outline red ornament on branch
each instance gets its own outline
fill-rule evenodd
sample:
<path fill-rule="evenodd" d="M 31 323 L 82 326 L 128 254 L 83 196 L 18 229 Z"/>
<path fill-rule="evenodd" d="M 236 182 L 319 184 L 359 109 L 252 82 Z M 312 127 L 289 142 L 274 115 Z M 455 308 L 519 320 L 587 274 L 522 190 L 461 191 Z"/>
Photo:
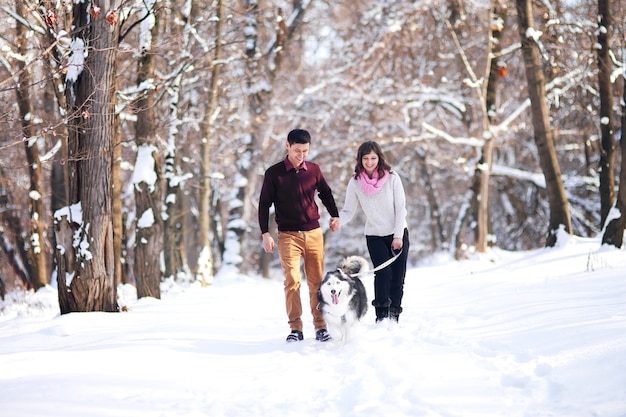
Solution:
<path fill-rule="evenodd" d="M 107 12 L 105 20 L 111 25 L 113 25 L 117 23 L 118 21 L 115 10 L 110 10 L 112 11 Z"/>
<path fill-rule="evenodd" d="M 54 10 L 50 9 L 51 10 L 47 10 L 45 16 L 45 22 L 48 27 L 52 27 L 56 25 L 57 19 Z"/>
<path fill-rule="evenodd" d="M 90 15 L 95 19 L 97 19 L 97 18 L 101 12 L 101 8 L 98 6 L 94 4 L 93 3 L 89 10 Z"/>

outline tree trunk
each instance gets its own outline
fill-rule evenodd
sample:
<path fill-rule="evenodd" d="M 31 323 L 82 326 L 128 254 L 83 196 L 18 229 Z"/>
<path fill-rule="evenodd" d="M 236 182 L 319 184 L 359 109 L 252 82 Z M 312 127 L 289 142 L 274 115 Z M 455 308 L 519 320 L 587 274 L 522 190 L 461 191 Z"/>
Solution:
<path fill-rule="evenodd" d="M 541 168 L 545 177 L 547 196 L 549 201 L 550 213 L 549 227 L 546 239 L 546 246 L 555 246 L 557 239 L 557 232 L 562 228 L 566 233 L 571 234 L 571 222 L 568 204 L 557 159 L 553 135 L 550 126 L 548 109 L 545 96 L 545 82 L 539 48 L 534 38 L 538 33 L 534 28 L 532 5 L 531 0 L 516 0 L 518 19 L 519 23 L 518 27 L 521 40 L 523 56 L 525 62 L 529 96 L 532 105 L 531 110 L 535 141 L 539 155 Z"/>
<path fill-rule="evenodd" d="M 622 125 L 620 142 L 621 154 L 621 161 L 619 187 L 615 207 L 608 215 L 605 229 L 603 233 L 602 243 L 612 245 L 620 249 L 623 244 L 624 233 L 626 226 L 626 84 L 624 86 L 621 109 L 622 110 L 621 127 Z"/>
<path fill-rule="evenodd" d="M 11 200 L 10 195 L 6 192 L 9 188 L 9 183 L 7 174 L 0 165 L 0 247 L 10 261 L 10 266 L 15 276 L 19 278 L 25 288 L 32 288 L 31 278 L 32 274 L 32 266 L 28 260 L 28 255 L 26 252 L 27 245 L 22 238 L 22 228 L 20 220 L 15 214 L 15 208 L 11 206 Z"/>
<path fill-rule="evenodd" d="M 478 252 L 485 253 L 489 243 L 490 220 L 489 213 L 489 186 L 492 166 L 493 150 L 496 138 L 492 135 L 490 127 L 493 123 L 496 110 L 496 96 L 499 77 L 502 75 L 502 63 L 496 58 L 501 52 L 501 39 L 508 7 L 498 0 L 494 0 L 492 4 L 489 50 L 489 57 L 488 76 L 488 81 L 485 91 L 485 106 L 483 114 L 483 134 L 485 141 L 481 151 L 481 156 L 476 167 L 475 177 L 478 182 L 476 186 L 477 192 L 477 201 L 475 201 L 477 226 L 476 241 L 476 248 Z"/>
<path fill-rule="evenodd" d="M 20 59 L 18 63 L 18 84 L 16 88 L 17 100 L 22 130 L 22 137 L 25 147 L 30 178 L 30 187 L 29 191 L 30 203 L 30 214 L 29 241 L 27 247 L 28 260 L 32 268 L 31 285 L 36 290 L 48 284 L 48 277 L 46 271 L 46 263 L 44 246 L 43 219 L 43 173 L 39 156 L 37 136 L 33 137 L 33 129 L 30 96 L 31 75 L 30 70 L 26 65 L 25 61 Z M 16 22 L 16 38 L 18 55 L 26 57 L 28 52 L 28 38 L 24 27 L 21 22 Z M 16 0 L 16 14 L 25 17 L 28 12 L 22 0 Z"/>
<path fill-rule="evenodd" d="M 304 18 L 306 7 L 300 0 L 293 0 L 293 10 L 288 26 L 281 9 L 277 10 L 277 21 L 275 38 L 268 50 L 261 54 L 258 50 L 258 28 L 259 6 L 257 0 L 247 0 L 247 25 L 244 29 L 247 72 L 248 108 L 250 123 L 249 135 L 243 155 L 238 160 L 238 178 L 234 183 L 239 184 L 230 206 L 224 258 L 224 264 L 236 268 L 242 267 L 249 268 L 254 259 L 242 257 L 242 249 L 247 247 L 248 226 L 252 221 L 252 195 L 255 191 L 258 178 L 257 170 L 254 162 L 259 161 L 265 128 L 267 121 L 267 111 L 271 102 L 274 81 L 279 70 L 287 43 L 297 31 Z M 249 249 L 247 253 L 258 253 L 254 250 Z"/>
<path fill-rule="evenodd" d="M 185 255 L 181 253 L 179 243 L 182 238 L 180 234 L 183 227 L 183 213 L 181 207 L 182 190 L 177 171 L 178 164 L 175 143 L 176 145 L 176 132 L 171 131 L 169 135 L 167 150 L 165 156 L 165 163 L 164 178 L 166 182 L 166 188 L 165 193 L 166 197 L 164 201 L 166 214 L 164 222 L 164 240 L 163 244 L 164 256 L 164 269 L 163 274 L 164 278 L 178 278 L 179 274 L 184 273 L 183 262 Z M 176 124 L 179 123 L 177 112 L 181 76 L 179 76 L 170 89 L 172 92 L 172 97 L 170 105 L 170 130 L 177 130 Z"/>
<path fill-rule="evenodd" d="M 160 265 L 161 254 L 163 245 L 163 236 L 161 212 L 162 202 L 160 159 L 155 129 L 155 91 L 151 82 L 154 78 L 154 55 L 152 48 L 157 33 L 156 16 L 154 12 L 157 0 L 143 2 L 143 12 L 147 22 L 151 24 L 150 30 L 145 32 L 140 39 L 140 55 L 138 70 L 137 84 L 140 89 L 143 84 L 150 85 L 139 92 L 140 96 L 136 101 L 137 122 L 136 127 L 136 139 L 138 147 L 137 157 L 132 181 L 134 186 L 136 206 L 136 237 L 134 250 L 135 256 L 134 271 L 138 298 L 147 297 L 160 298 L 160 281 L 161 276 Z"/>
<path fill-rule="evenodd" d="M 612 96 L 613 92 L 611 80 L 612 65 L 610 55 L 611 21 L 610 0 L 598 0 L 598 46 L 597 53 L 600 107 L 600 120 L 601 142 L 599 169 L 600 183 L 599 187 L 601 208 L 600 207 L 601 227 L 603 227 L 609 212 L 615 201 L 614 186 L 614 172 L 615 144 L 613 126 L 612 103 Z"/>
<path fill-rule="evenodd" d="M 51 133 L 59 143 L 59 150 L 55 154 L 53 161 L 50 180 L 51 192 L 51 209 L 52 213 L 61 208 L 69 205 L 68 182 L 69 172 L 67 163 L 68 159 L 67 126 L 63 123 L 57 123 L 63 116 L 67 107 L 64 92 L 64 77 L 62 69 L 62 58 L 57 37 L 57 16 L 61 10 L 56 8 L 56 4 L 49 0 L 40 0 L 38 10 L 42 19 L 49 26 L 45 36 L 46 50 L 50 51 L 51 59 L 46 59 L 45 63 L 50 74 L 59 74 L 60 76 L 49 77 L 44 94 L 44 109 L 46 114 L 52 120 L 46 120 L 49 124 L 55 126 Z M 52 21 L 49 15 L 56 16 Z M 56 110 L 52 96 L 56 101 Z M 68 16 L 63 16 L 64 21 Z"/>
<path fill-rule="evenodd" d="M 492 157 L 495 139 L 491 132 L 492 117 L 495 113 L 496 95 L 500 65 L 499 60 L 494 58 L 498 56 L 501 49 L 500 40 L 502 34 L 507 8 L 498 0 L 494 0 L 490 8 L 488 22 L 490 23 L 489 32 L 491 36 L 488 39 L 485 73 L 488 82 L 484 86 L 484 91 L 477 90 L 482 107 L 480 114 L 480 134 L 484 139 L 484 144 L 481 148 L 471 181 L 471 185 L 467 194 L 470 198 L 468 204 L 464 206 L 467 211 L 461 213 L 458 232 L 455 236 L 455 257 L 461 257 L 464 250 L 463 235 L 471 217 L 475 219 L 474 244 L 477 251 L 483 253 L 487 251 L 490 224 L 489 211 L 489 186 L 491 174 Z M 458 35 L 462 32 L 454 22 L 452 18 L 460 16 L 460 5 L 454 0 L 451 4 L 451 22 L 448 27 L 452 32 L 464 69 L 470 76 L 473 83 L 477 84 L 478 80 L 466 56 L 458 39 Z"/>
<path fill-rule="evenodd" d="M 74 48 L 72 53 L 74 64 L 68 68 L 66 93 L 68 109 L 70 174 L 69 191 L 71 206 L 56 212 L 57 257 L 59 301 L 61 313 L 96 311 L 117 311 L 111 211 L 112 144 L 115 133 L 115 84 L 118 29 L 115 3 L 109 0 L 99 2 L 103 12 L 95 17 L 89 14 L 89 3 L 77 3 L 73 4 Z"/>
<path fill-rule="evenodd" d="M 184 216 L 182 208 L 183 191 L 181 181 L 184 176 L 180 171 L 177 149 L 178 131 L 179 127 L 182 123 L 179 116 L 179 105 L 181 97 L 181 90 L 186 64 L 186 57 L 192 56 L 188 46 L 193 29 L 190 19 L 193 7 L 193 0 L 186 0 L 180 10 L 185 26 L 183 27 L 179 58 L 181 66 L 177 72 L 168 90 L 170 99 L 169 106 L 169 128 L 164 161 L 164 179 L 166 183 L 164 204 L 166 213 L 164 223 L 164 270 L 163 274 L 164 278 L 172 278 L 177 279 L 181 276 L 189 275 L 184 248 Z"/>
<path fill-rule="evenodd" d="M 210 204 L 211 192 L 211 147 L 214 142 L 214 120 L 218 111 L 219 83 L 222 56 L 223 4 L 223 0 L 217 0 L 214 51 L 210 65 L 211 69 L 211 79 L 208 102 L 205 112 L 205 118 L 203 126 L 202 157 L 202 169 L 200 193 L 199 223 L 200 233 L 200 254 L 198 260 L 198 278 L 204 286 L 212 283 L 214 271 L 213 258 L 211 247 L 210 233 L 211 229 L 210 222 L 212 209 Z"/>
<path fill-rule="evenodd" d="M 116 286 L 120 284 L 128 284 L 127 275 L 124 273 L 123 266 L 125 259 L 123 251 L 124 239 L 123 211 L 122 196 L 121 166 L 122 158 L 122 146 L 119 131 L 119 118 L 116 114 L 116 121 L 115 134 L 113 146 L 112 185 L 112 218 L 113 234 L 114 256 L 114 273 Z"/>
<path fill-rule="evenodd" d="M 264 112 L 263 105 L 265 98 L 269 91 L 264 89 L 270 85 L 258 83 L 262 77 L 260 69 L 260 59 L 258 55 L 258 32 L 259 6 L 256 0 L 246 0 L 246 25 L 244 29 L 247 78 L 246 85 L 248 92 L 248 111 L 251 125 L 246 141 L 246 145 L 242 156 L 237 161 L 237 178 L 235 182 L 237 187 L 230 199 L 234 202 L 229 204 L 225 249 L 222 266 L 237 269 L 241 267 L 245 260 L 242 256 L 242 245 L 246 246 L 246 232 L 248 227 L 245 213 L 247 204 L 254 188 L 251 187 L 250 180 L 254 181 L 256 170 L 250 162 L 258 160 L 258 156 L 260 152 L 259 135 L 259 125 L 263 123 Z"/>
<path fill-rule="evenodd" d="M 445 234 L 443 224 L 441 218 L 441 211 L 438 203 L 437 192 L 428 167 L 427 156 L 425 150 L 416 149 L 416 154 L 424 184 L 427 191 L 427 200 L 429 205 L 430 215 L 431 243 L 433 248 L 440 248 L 444 246 L 447 240 Z"/>

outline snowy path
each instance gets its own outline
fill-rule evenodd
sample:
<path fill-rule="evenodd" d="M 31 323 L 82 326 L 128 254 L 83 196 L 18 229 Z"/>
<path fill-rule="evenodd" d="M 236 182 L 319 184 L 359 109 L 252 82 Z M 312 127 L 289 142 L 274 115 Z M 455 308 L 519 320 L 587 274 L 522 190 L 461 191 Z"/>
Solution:
<path fill-rule="evenodd" d="M 563 249 L 504 255 L 498 262 L 464 262 L 412 269 L 406 279 L 405 311 L 398 326 L 374 324 L 373 311 L 369 311 L 359 335 L 346 345 L 314 342 L 309 313 L 305 315 L 305 342 L 287 345 L 281 280 L 238 278 L 220 280 L 211 287 L 166 293 L 163 300 L 141 300 L 126 314 L 87 313 L 58 316 L 47 313 L 0 316 L 0 400 L 2 417 L 207 416 L 321 416 L 326 417 L 371 416 L 480 417 L 491 416 L 626 417 L 626 255 L 618 250 L 594 254 L 594 271 L 589 268 L 591 242 L 575 239 Z"/>

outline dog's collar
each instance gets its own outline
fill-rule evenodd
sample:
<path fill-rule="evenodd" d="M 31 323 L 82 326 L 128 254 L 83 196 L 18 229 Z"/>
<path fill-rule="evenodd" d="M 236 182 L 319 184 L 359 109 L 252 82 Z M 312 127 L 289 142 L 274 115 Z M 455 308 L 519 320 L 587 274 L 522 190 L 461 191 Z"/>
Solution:
<path fill-rule="evenodd" d="M 322 311 L 323 308 L 321 304 L 322 303 L 318 303 L 316 307 L 317 310 Z M 346 322 L 346 316 L 345 314 L 340 317 L 342 322 Z M 325 314 L 333 315 L 335 315 L 328 311 L 324 311 Z"/>

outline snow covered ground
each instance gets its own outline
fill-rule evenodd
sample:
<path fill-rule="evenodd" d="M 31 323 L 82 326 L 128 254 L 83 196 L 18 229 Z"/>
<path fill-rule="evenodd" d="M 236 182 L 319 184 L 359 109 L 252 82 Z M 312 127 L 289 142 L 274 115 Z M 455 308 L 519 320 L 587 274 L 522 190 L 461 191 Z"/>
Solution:
<path fill-rule="evenodd" d="M 255 277 L 218 276 L 211 287 L 165 288 L 162 300 L 133 298 L 132 288 L 120 288 L 129 312 L 58 314 L 54 289 L 11 295 L 20 300 L 0 302 L 0 416 L 13 417 L 266 416 L 270 417 L 310 416 L 336 417 L 363 416 L 485 417 L 489 416 L 626 417 L 626 251 L 600 247 L 598 239 L 562 238 L 558 248 L 513 253 L 496 250 L 484 258 L 456 263 L 442 256 L 410 270 L 406 278 L 404 309 L 399 325 L 375 324 L 371 307 L 356 339 L 344 344 L 315 342 L 309 313 L 304 315 L 305 341 L 288 345 L 284 340 L 289 331 L 286 321 L 280 272 L 271 281 Z M 363 278 L 368 291 L 373 290 L 372 276 Z"/>

